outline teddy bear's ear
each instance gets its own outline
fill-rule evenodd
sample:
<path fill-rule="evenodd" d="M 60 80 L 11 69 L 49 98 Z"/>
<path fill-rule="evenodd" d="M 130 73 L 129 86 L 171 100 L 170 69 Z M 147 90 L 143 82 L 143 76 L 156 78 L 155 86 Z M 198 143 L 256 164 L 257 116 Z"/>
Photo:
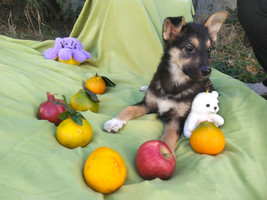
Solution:
<path fill-rule="evenodd" d="M 219 95 L 217 91 L 212 91 L 211 94 L 217 98 Z"/>

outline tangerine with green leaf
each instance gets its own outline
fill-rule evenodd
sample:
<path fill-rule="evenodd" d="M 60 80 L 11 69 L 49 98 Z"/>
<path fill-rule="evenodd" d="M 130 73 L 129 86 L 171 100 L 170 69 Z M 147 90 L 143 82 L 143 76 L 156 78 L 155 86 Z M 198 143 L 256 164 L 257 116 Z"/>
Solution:
<path fill-rule="evenodd" d="M 90 123 L 82 117 L 82 125 L 80 125 L 74 122 L 71 118 L 67 118 L 60 123 L 57 129 L 56 136 L 59 143 L 64 146 L 71 149 L 78 147 L 83 147 L 87 145 L 91 140 L 93 133 L 92 127 Z"/>
<path fill-rule="evenodd" d="M 111 81 L 111 80 L 104 76 L 101 76 L 96 73 L 96 74 L 88 79 L 85 84 L 86 88 L 87 88 L 91 91 L 96 94 L 103 94 L 105 91 L 107 86 L 108 87 L 114 87 L 117 85 Z"/>
<path fill-rule="evenodd" d="M 106 84 L 104 80 L 100 75 L 96 74 L 90 78 L 86 81 L 85 86 L 90 90 L 96 94 L 102 94 L 104 93 L 106 88 Z"/>
<path fill-rule="evenodd" d="M 192 133 L 190 139 L 190 144 L 194 151 L 201 154 L 215 155 L 221 153 L 223 150 L 225 146 L 225 140 L 223 132 L 216 126 L 213 122 L 203 121 L 198 126 Z"/>

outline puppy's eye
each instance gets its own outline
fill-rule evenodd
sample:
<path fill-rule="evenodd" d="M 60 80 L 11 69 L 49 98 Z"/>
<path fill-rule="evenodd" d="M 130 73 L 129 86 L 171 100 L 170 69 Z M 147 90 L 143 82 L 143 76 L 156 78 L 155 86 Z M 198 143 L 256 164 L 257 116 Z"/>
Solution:
<path fill-rule="evenodd" d="M 210 104 L 206 104 L 206 107 L 210 107 Z"/>
<path fill-rule="evenodd" d="M 211 52 L 212 50 L 212 48 L 208 48 L 208 52 Z"/>
<path fill-rule="evenodd" d="M 193 51 L 193 46 L 192 45 L 188 45 L 186 46 L 185 47 L 186 51 L 191 52 Z"/>

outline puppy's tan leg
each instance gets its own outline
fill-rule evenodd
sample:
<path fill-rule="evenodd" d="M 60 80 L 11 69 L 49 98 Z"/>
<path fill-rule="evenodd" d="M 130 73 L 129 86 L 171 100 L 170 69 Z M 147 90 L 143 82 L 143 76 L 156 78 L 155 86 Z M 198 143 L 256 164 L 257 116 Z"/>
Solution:
<path fill-rule="evenodd" d="M 172 120 L 167 123 L 166 123 L 164 132 L 162 138 L 161 136 L 161 140 L 167 144 L 173 153 L 174 153 L 176 148 L 176 144 L 179 138 L 179 127 L 178 120 Z"/>
<path fill-rule="evenodd" d="M 106 132 L 110 132 L 114 133 L 119 131 L 127 122 L 128 121 L 132 119 L 137 118 L 143 115 L 148 113 L 148 110 L 146 106 L 142 104 L 141 105 L 137 105 L 129 106 L 124 109 L 114 118 L 108 121 L 104 124 L 103 128 Z"/>
<path fill-rule="evenodd" d="M 134 106 L 129 106 L 127 107 L 119 113 L 116 117 L 117 119 L 122 120 L 128 121 L 129 120 L 140 117 L 148 112 L 147 109 L 147 107 L 142 105 L 132 105 Z"/>

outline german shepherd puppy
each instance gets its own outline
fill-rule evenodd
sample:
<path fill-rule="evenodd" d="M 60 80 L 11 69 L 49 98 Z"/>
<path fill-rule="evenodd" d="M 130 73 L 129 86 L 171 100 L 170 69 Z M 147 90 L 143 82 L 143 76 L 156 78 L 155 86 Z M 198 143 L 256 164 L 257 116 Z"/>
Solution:
<path fill-rule="evenodd" d="M 204 25 L 193 22 L 189 23 L 185 23 L 184 17 L 169 17 L 164 20 L 162 35 L 164 43 L 164 52 L 156 72 L 150 84 L 142 101 L 134 105 L 127 107 L 123 110 L 115 117 L 104 124 L 103 129 L 108 132 L 114 133 L 119 131 L 129 120 L 136 118 L 148 113 L 157 113 L 162 117 L 166 119 L 165 129 L 161 140 L 165 142 L 174 153 L 176 145 L 183 128 L 184 123 L 191 109 L 191 104 L 194 98 L 198 93 L 206 91 L 206 86 L 209 82 L 209 77 L 211 73 L 211 67 L 209 63 L 210 53 L 217 38 L 217 34 L 228 15 L 227 12 L 222 11 L 211 15 L 207 20 Z"/>

